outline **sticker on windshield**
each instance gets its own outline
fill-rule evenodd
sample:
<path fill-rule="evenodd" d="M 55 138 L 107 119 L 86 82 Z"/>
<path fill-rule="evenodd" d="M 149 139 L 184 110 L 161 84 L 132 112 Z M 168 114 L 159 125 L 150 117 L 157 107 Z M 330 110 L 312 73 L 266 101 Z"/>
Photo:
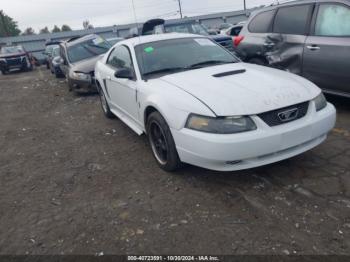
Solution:
<path fill-rule="evenodd" d="M 204 38 L 196 38 L 198 39 L 194 39 L 199 45 L 204 46 L 215 46 L 215 42 L 214 44 L 211 40 Z"/>
<path fill-rule="evenodd" d="M 93 43 L 96 45 L 98 45 L 104 42 L 104 40 L 100 37 L 93 39 Z"/>
<path fill-rule="evenodd" d="M 143 50 L 147 53 L 152 53 L 154 50 L 154 48 L 152 47 L 148 47 Z"/>

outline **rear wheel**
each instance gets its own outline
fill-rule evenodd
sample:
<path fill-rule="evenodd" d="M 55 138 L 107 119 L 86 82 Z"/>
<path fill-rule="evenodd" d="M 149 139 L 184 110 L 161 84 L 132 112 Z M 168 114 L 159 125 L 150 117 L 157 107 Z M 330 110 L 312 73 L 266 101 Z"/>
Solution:
<path fill-rule="evenodd" d="M 171 172 L 175 171 L 181 167 L 181 162 L 177 153 L 176 146 L 169 127 L 165 120 L 159 112 L 154 112 L 148 117 L 147 126 L 147 131 L 148 137 L 154 157 L 161 168 L 166 171 Z"/>
<path fill-rule="evenodd" d="M 115 117 L 115 116 L 111 111 L 109 106 L 105 95 L 104 92 L 101 87 L 98 87 L 98 92 L 100 97 L 101 105 L 103 111 L 105 116 L 110 119 L 116 118 Z"/>
<path fill-rule="evenodd" d="M 1 70 L 1 73 L 4 75 L 8 74 L 7 73 L 7 71 L 5 70 Z"/>

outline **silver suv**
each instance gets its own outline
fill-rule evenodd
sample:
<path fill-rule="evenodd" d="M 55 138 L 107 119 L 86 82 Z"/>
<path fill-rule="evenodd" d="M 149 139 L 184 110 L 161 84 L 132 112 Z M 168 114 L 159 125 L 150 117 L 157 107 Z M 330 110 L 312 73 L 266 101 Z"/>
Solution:
<path fill-rule="evenodd" d="M 329 93 L 350 97 L 350 0 L 306 0 L 290 2 L 285 4 L 267 7 L 253 14 L 238 36 L 234 40 L 239 55 L 244 61 L 263 65 L 267 65 L 285 70 L 301 75 L 315 83 Z"/>

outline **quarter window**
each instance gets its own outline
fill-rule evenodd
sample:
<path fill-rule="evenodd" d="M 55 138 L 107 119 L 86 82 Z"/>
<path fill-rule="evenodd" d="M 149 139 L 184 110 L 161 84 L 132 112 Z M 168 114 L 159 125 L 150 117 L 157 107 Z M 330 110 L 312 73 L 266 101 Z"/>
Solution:
<path fill-rule="evenodd" d="M 319 5 L 320 6 L 317 18 L 315 30 L 315 35 L 320 36 L 350 36 L 350 9 L 342 5 L 326 4 Z"/>
<path fill-rule="evenodd" d="M 272 21 L 275 11 L 273 10 L 269 11 L 267 11 L 259 14 L 255 16 L 249 25 L 249 31 L 253 33 L 266 33 L 271 31 L 271 25 Z"/>
<path fill-rule="evenodd" d="M 312 5 L 297 5 L 299 6 L 284 7 L 279 9 L 276 15 L 274 26 L 274 33 L 288 34 L 303 35 L 307 33 L 307 27 L 308 19 L 311 9 Z"/>
<path fill-rule="evenodd" d="M 132 59 L 129 50 L 126 46 L 118 46 L 113 50 L 108 59 L 107 64 L 111 65 L 113 67 L 118 69 L 125 68 L 132 68 Z"/>

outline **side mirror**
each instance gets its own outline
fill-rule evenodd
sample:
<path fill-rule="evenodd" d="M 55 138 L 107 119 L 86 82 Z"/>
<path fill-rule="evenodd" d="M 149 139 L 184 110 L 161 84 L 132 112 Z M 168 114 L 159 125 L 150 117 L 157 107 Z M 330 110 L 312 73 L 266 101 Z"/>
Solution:
<path fill-rule="evenodd" d="M 115 73 L 115 77 L 117 78 L 133 80 L 134 79 L 134 75 L 133 71 L 129 68 L 120 68 L 122 69 L 118 69 Z"/>
<path fill-rule="evenodd" d="M 64 63 L 64 61 L 62 57 L 58 56 L 54 58 L 53 61 L 58 64 L 60 65 Z"/>

